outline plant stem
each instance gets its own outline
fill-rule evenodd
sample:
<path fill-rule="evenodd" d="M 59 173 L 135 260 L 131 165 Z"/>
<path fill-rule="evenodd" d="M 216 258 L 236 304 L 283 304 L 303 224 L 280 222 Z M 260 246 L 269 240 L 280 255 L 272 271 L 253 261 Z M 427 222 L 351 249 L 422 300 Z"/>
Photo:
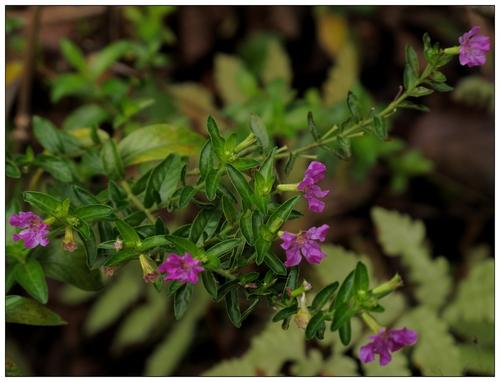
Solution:
<path fill-rule="evenodd" d="M 130 187 L 130 186 L 126 180 L 124 180 L 120 182 L 121 187 L 122 186 L 126 193 L 130 201 L 140 210 L 144 212 L 148 220 L 153 224 L 157 221 L 155 218 L 151 213 L 144 205 L 133 193 Z"/>
<path fill-rule="evenodd" d="M 374 118 L 367 118 L 358 122 L 342 131 L 337 125 L 332 126 L 321 138 L 320 140 L 291 151 L 292 154 L 295 155 L 318 147 L 325 144 L 330 143 L 337 139 L 338 135 L 347 138 L 359 135 L 359 133 L 364 133 L 363 128 L 372 123 Z M 426 80 L 428 76 L 432 73 L 434 67 L 428 64 L 412 89 L 408 89 L 398 96 L 383 110 L 377 114 L 378 117 L 383 118 L 387 118 L 397 111 L 397 107 L 407 98 L 409 97 L 409 92 Z M 274 157 L 278 158 L 284 158 L 289 156 L 291 152 L 287 152 L 282 148 L 278 149 L 279 154 Z"/>

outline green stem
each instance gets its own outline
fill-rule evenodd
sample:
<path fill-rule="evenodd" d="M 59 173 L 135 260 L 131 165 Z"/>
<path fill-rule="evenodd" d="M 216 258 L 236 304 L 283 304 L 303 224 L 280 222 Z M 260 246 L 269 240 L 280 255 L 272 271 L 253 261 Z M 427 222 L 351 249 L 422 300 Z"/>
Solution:
<path fill-rule="evenodd" d="M 361 317 L 365 323 L 374 333 L 378 333 L 382 327 L 375 318 L 368 313 L 367 312 L 363 312 L 361 315 Z"/>
<path fill-rule="evenodd" d="M 126 193 L 130 201 L 140 210 L 144 212 L 148 220 L 153 224 L 157 221 L 156 220 L 155 218 L 151 213 L 144 205 L 133 193 L 127 181 L 125 180 L 124 180 L 120 182 L 121 187 L 122 186 Z"/>
<path fill-rule="evenodd" d="M 294 150 L 291 153 L 295 155 L 318 147 L 325 144 L 330 143 L 337 139 L 338 136 L 342 136 L 348 138 L 359 135 L 360 133 L 364 133 L 363 128 L 373 122 L 373 118 L 367 118 L 358 122 L 342 131 L 341 131 L 337 125 L 332 126 L 321 138 L 320 140 Z M 378 117 L 383 118 L 387 118 L 397 111 L 398 106 L 407 98 L 409 97 L 409 92 L 426 80 L 428 76 L 432 73 L 434 67 L 428 64 L 412 89 L 408 89 L 394 100 L 383 110 L 377 114 Z M 286 152 L 283 147 L 278 150 L 279 154 L 275 158 L 285 158 L 289 156 L 290 152 Z"/>

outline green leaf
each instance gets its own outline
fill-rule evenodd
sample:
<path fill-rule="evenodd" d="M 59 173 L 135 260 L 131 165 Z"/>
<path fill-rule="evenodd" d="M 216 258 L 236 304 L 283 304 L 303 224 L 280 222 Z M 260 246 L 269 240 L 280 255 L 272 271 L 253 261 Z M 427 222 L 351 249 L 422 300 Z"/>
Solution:
<path fill-rule="evenodd" d="M 33 132 L 38 142 L 46 149 L 50 152 L 55 153 L 63 153 L 64 151 L 63 144 L 60 135 L 60 133 L 49 120 L 37 116 L 33 116 Z"/>
<path fill-rule="evenodd" d="M 415 77 L 419 77 L 419 66 L 418 57 L 415 51 L 411 46 L 407 45 L 405 53 L 406 57 L 406 62 L 409 66 L 413 73 Z"/>
<path fill-rule="evenodd" d="M 272 233 L 276 233 L 287 220 L 289 216 L 296 204 L 300 198 L 300 196 L 296 196 L 289 199 L 278 207 L 273 213 L 268 220 L 266 225 L 267 225 Z"/>
<path fill-rule="evenodd" d="M 68 96 L 85 96 L 91 93 L 92 87 L 87 78 L 80 74 L 70 73 L 66 74 L 62 74 L 54 78 L 51 82 L 51 102 L 57 102 L 61 99 Z"/>
<path fill-rule="evenodd" d="M 351 340 L 351 324 L 350 320 L 346 322 L 339 329 L 339 336 L 343 345 L 348 346 Z"/>
<path fill-rule="evenodd" d="M 219 257 L 228 252 L 232 250 L 242 243 L 240 239 L 228 239 L 226 240 L 220 241 L 220 242 L 211 247 L 206 251 L 206 255 L 209 257 L 213 256 L 218 257 Z"/>
<path fill-rule="evenodd" d="M 253 246 L 255 238 L 254 239 L 254 234 L 252 216 L 252 212 L 251 210 L 247 210 L 241 215 L 240 222 L 240 230 L 248 244 Z"/>
<path fill-rule="evenodd" d="M 417 89 L 413 87 L 415 87 L 418 81 L 418 77 L 412 69 L 408 62 L 405 66 L 403 77 L 404 84 L 404 88 L 408 91 L 409 91 L 409 94 L 413 93 Z"/>
<path fill-rule="evenodd" d="M 50 244 L 45 254 L 40 258 L 40 262 L 44 270 L 47 277 L 72 285 L 84 290 L 91 291 L 96 291 L 102 289 L 103 287 L 99 270 L 90 270 L 87 264 L 87 258 L 82 248 L 78 248 L 70 254 L 62 250 L 62 245 L 60 241 L 56 241 Z"/>
<path fill-rule="evenodd" d="M 440 92 L 449 92 L 453 90 L 455 88 L 443 82 L 435 82 L 433 81 L 429 83 L 433 89 Z"/>
<path fill-rule="evenodd" d="M 88 222 L 92 222 L 96 220 L 102 220 L 107 218 L 113 213 L 113 209 L 109 206 L 97 204 L 90 205 L 86 205 L 80 207 L 75 210 L 75 216 Z"/>
<path fill-rule="evenodd" d="M 315 296 L 311 305 L 311 309 L 315 311 L 315 310 L 322 309 L 325 304 L 332 298 L 339 285 L 340 284 L 336 281 L 321 289 Z"/>
<path fill-rule="evenodd" d="M 191 225 L 190 232 L 190 238 L 193 243 L 199 244 L 203 243 L 211 237 L 218 227 L 221 216 L 220 211 L 213 209 L 203 209 L 196 217 Z"/>
<path fill-rule="evenodd" d="M 274 148 L 268 155 L 262 164 L 260 168 L 258 174 L 262 175 L 263 181 L 263 187 L 257 189 L 260 193 L 265 195 L 270 193 L 274 184 L 276 177 L 275 173 L 274 158 L 275 153 L 276 149 Z"/>
<path fill-rule="evenodd" d="M 180 194 L 179 199 L 178 209 L 182 209 L 186 207 L 187 206 L 198 191 L 195 187 L 187 186 L 182 189 L 182 190 Z"/>
<path fill-rule="evenodd" d="M 135 229 L 125 222 L 126 221 L 120 220 L 116 220 L 115 223 L 118 230 L 121 238 L 127 247 L 128 246 L 135 246 L 139 243 L 141 242 L 140 238 Z"/>
<path fill-rule="evenodd" d="M 145 239 L 142 243 L 140 247 L 141 251 L 146 251 L 153 248 L 156 248 L 170 244 L 169 243 L 169 242 L 165 237 L 164 235 L 155 235 L 157 236 L 152 236 Z"/>
<path fill-rule="evenodd" d="M 72 190 L 76 198 L 82 204 L 100 204 L 100 201 L 89 191 L 77 185 L 73 185 Z"/>
<path fill-rule="evenodd" d="M 204 252 L 199 248 L 190 240 L 182 237 L 172 235 L 168 235 L 166 236 L 167 240 L 168 240 L 179 248 L 184 252 L 189 252 L 192 256 L 197 257 L 201 256 Z"/>
<path fill-rule="evenodd" d="M 19 168 L 16 163 L 12 160 L 8 158 L 6 158 L 5 168 L 6 174 L 8 177 L 18 179 L 21 177 L 21 172 Z"/>
<path fill-rule="evenodd" d="M 122 263 L 127 262 L 131 260 L 136 259 L 140 256 L 139 255 L 138 251 L 130 249 L 123 249 L 118 252 L 119 253 L 114 253 L 107 258 L 104 264 L 104 265 L 109 266 L 115 266 Z"/>
<path fill-rule="evenodd" d="M 336 310 L 342 305 L 347 303 L 351 298 L 354 291 L 354 282 L 355 272 L 353 271 L 348 274 L 348 275 L 344 280 L 340 288 L 336 298 L 334 302 L 334 307 Z"/>
<path fill-rule="evenodd" d="M 193 287 L 192 284 L 185 284 L 177 290 L 174 296 L 174 315 L 177 320 L 181 319 L 186 311 L 189 305 L 191 299 Z"/>
<path fill-rule="evenodd" d="M 350 112 L 353 117 L 358 121 L 361 117 L 361 110 L 359 100 L 357 96 L 349 90 L 347 97 L 347 105 Z"/>
<path fill-rule="evenodd" d="M 225 217 L 227 221 L 233 224 L 237 221 L 238 217 L 238 212 L 233 202 L 229 200 L 230 199 L 223 195 L 221 199 L 222 209 Z"/>
<path fill-rule="evenodd" d="M 367 291 L 369 287 L 369 280 L 368 271 L 366 267 L 362 262 L 358 262 L 355 269 L 354 274 L 354 279 L 353 286 L 354 292 L 363 291 Z"/>
<path fill-rule="evenodd" d="M 331 331 L 335 331 L 344 325 L 354 316 L 356 312 L 355 312 L 354 308 L 349 307 L 346 303 L 342 303 L 337 307 L 335 309 L 333 319 L 331 325 Z M 340 295 L 340 290 L 339 293 Z"/>
<path fill-rule="evenodd" d="M 118 148 L 124 164 L 128 166 L 156 160 L 162 160 L 168 155 L 173 153 L 182 156 L 191 156 L 198 153 L 203 143 L 203 138 L 198 134 L 184 127 L 178 127 L 166 124 L 157 124 L 138 129 L 128 135 L 119 143 Z"/>
<path fill-rule="evenodd" d="M 67 39 L 63 39 L 60 43 L 61 51 L 65 59 L 77 70 L 82 73 L 86 71 L 86 62 L 82 52 L 73 42 Z"/>
<path fill-rule="evenodd" d="M 229 292 L 225 297 L 226 311 L 230 319 L 234 326 L 238 328 L 241 327 L 241 314 L 239 305 L 238 290 L 237 288 L 232 288 Z"/>
<path fill-rule="evenodd" d="M 273 316 L 272 321 L 274 322 L 278 322 L 286 319 L 296 314 L 298 310 L 298 307 L 295 303 L 295 305 L 284 308 L 279 311 Z"/>
<path fill-rule="evenodd" d="M 203 146 L 200 153 L 199 163 L 200 179 L 206 179 L 209 173 L 214 167 L 214 157 L 211 140 L 207 140 Z"/>
<path fill-rule="evenodd" d="M 407 100 L 405 100 L 399 104 L 400 109 L 401 108 L 412 109 L 427 112 L 431 110 L 427 107 L 427 106 L 414 103 L 414 102 Z"/>
<path fill-rule="evenodd" d="M 105 172 L 110 178 L 115 179 L 123 179 L 125 174 L 124 166 L 119 152 L 115 143 L 113 139 L 109 139 L 103 144 L 100 155 L 101 159 L 102 166 Z"/>
<path fill-rule="evenodd" d="M 206 193 L 207 199 L 211 201 L 215 199 L 217 190 L 219 186 L 220 180 L 222 174 L 223 168 L 219 168 L 221 169 L 212 169 L 208 174 L 205 181 L 206 185 Z"/>
<path fill-rule="evenodd" d="M 16 281 L 34 298 L 39 302 L 43 304 L 46 304 L 48 300 L 48 287 L 45 278 L 45 274 L 43 269 L 39 262 L 35 259 L 29 258 L 26 262 L 17 264 L 15 274 Z"/>
<path fill-rule="evenodd" d="M 313 118 L 313 116 L 312 112 L 308 112 L 307 119 L 309 132 L 310 132 L 316 142 L 318 142 L 320 139 L 321 138 Z"/>
<path fill-rule="evenodd" d="M 55 326 L 68 324 L 60 316 L 43 305 L 33 300 L 23 297 L 14 295 L 10 295 L 5 297 L 5 319 L 7 323 L 14 323 L 41 326 Z"/>
<path fill-rule="evenodd" d="M 244 205 L 250 208 L 253 206 L 254 199 L 253 192 L 250 187 L 243 174 L 238 170 L 230 164 L 226 164 L 226 170 L 233 185 L 241 197 Z"/>
<path fill-rule="evenodd" d="M 224 283 L 217 291 L 217 302 L 221 301 L 227 294 L 229 291 L 233 289 L 238 287 L 238 284 L 241 282 L 237 279 L 233 279 Z"/>
<path fill-rule="evenodd" d="M 56 179 L 60 181 L 65 183 L 69 183 L 74 181 L 72 166 L 72 162 L 69 161 L 63 158 L 50 155 L 38 155 L 34 163 L 38 166 L 42 168 L 49 173 Z"/>
<path fill-rule="evenodd" d="M 217 299 L 217 282 L 214 276 L 213 272 L 207 271 L 205 271 L 201 273 L 201 278 L 204 286 L 207 292 L 215 299 Z"/>
<path fill-rule="evenodd" d="M 428 95 L 433 93 L 434 91 L 425 87 L 421 86 L 419 86 L 408 92 L 409 96 L 415 97 L 419 97 Z"/>
<path fill-rule="evenodd" d="M 245 66 L 241 59 L 236 57 L 224 54 L 217 54 L 215 58 L 215 81 L 217 89 L 223 100 L 226 105 L 230 104 L 243 102 L 255 95 L 258 90 L 256 78 L 253 75 Z"/>
<path fill-rule="evenodd" d="M 313 316 L 309 322 L 305 330 L 305 336 L 307 340 L 310 340 L 316 337 L 317 332 L 324 323 L 326 318 L 324 312 L 320 311 Z"/>
<path fill-rule="evenodd" d="M 270 270 L 272 270 L 275 274 L 283 276 L 287 276 L 287 272 L 286 268 L 281 260 L 274 255 L 270 253 L 266 253 L 268 254 L 264 257 L 264 262 Z"/>
<path fill-rule="evenodd" d="M 40 192 L 32 191 L 26 191 L 22 193 L 24 201 L 46 213 L 53 214 L 60 205 L 61 201 L 48 194 Z"/>
<path fill-rule="evenodd" d="M 266 128 L 265 127 L 261 118 L 254 114 L 250 114 L 250 128 L 257 140 L 263 151 L 266 152 L 270 147 L 270 139 Z"/>
<path fill-rule="evenodd" d="M 109 45 L 102 50 L 94 56 L 91 60 L 89 64 L 89 71 L 92 77 L 96 79 L 110 67 L 114 64 L 124 55 L 131 49 L 130 43 L 127 41 L 118 41 Z"/>
<path fill-rule="evenodd" d="M 170 154 L 159 164 L 154 169 L 147 182 L 144 200 L 144 206 L 149 209 L 155 202 L 157 203 L 166 202 L 174 192 L 181 175 L 181 163 L 182 161 L 180 157 L 174 154 Z"/>
<path fill-rule="evenodd" d="M 218 128 L 216 123 L 212 116 L 209 116 L 207 122 L 207 127 L 210 138 L 211 145 L 220 161 L 225 161 L 226 157 L 225 148 L 225 140 L 221 135 Z"/>
<path fill-rule="evenodd" d="M 382 116 L 382 118 L 377 115 L 376 114 L 373 118 L 373 123 L 375 136 L 381 140 L 386 140 L 388 132 L 387 129 L 387 125 L 386 121 Z"/>
<path fill-rule="evenodd" d="M 260 237 L 256 239 L 255 246 L 257 254 L 256 257 L 255 261 L 257 265 L 258 265 L 262 264 L 266 257 L 268 256 L 270 248 L 272 243 L 268 241 L 261 237 Z"/>

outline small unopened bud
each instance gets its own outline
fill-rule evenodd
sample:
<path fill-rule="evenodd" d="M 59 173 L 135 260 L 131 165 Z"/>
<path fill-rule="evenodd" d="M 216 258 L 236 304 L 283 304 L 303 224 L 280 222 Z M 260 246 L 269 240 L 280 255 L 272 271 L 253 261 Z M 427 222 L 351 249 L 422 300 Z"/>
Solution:
<path fill-rule="evenodd" d="M 311 315 L 307 307 L 306 299 L 305 294 L 301 294 L 303 295 L 299 298 L 299 308 L 298 312 L 294 315 L 294 321 L 297 326 L 301 329 L 305 329 L 307 326 L 311 318 Z"/>
<path fill-rule="evenodd" d="M 73 229 L 69 226 L 68 225 L 65 229 L 65 235 L 63 241 L 63 247 L 65 251 L 71 252 L 75 251 L 78 247 L 78 246 L 74 239 L 74 234 Z"/>
<path fill-rule="evenodd" d="M 302 329 L 306 328 L 311 318 L 311 315 L 309 311 L 306 307 L 299 309 L 299 311 L 295 314 L 294 319 L 294 321 L 298 328 Z"/>
<path fill-rule="evenodd" d="M 277 185 L 277 190 L 280 191 L 298 191 L 298 184 L 300 183 L 296 183 L 292 184 L 281 184 Z"/>
<path fill-rule="evenodd" d="M 312 285 L 306 280 L 304 278 L 303 284 L 304 290 L 307 291 L 311 290 L 312 289 Z"/>
<path fill-rule="evenodd" d="M 112 266 L 103 266 L 101 270 L 106 276 L 110 278 L 114 276 L 115 273 L 117 268 Z"/>
<path fill-rule="evenodd" d="M 372 290 L 373 295 L 379 298 L 381 298 L 389 294 L 399 287 L 403 285 L 403 283 L 401 278 L 399 274 L 396 274 L 395 276 L 388 281 L 379 285 Z"/>
<path fill-rule="evenodd" d="M 156 263 L 150 258 L 149 257 L 142 254 L 139 257 L 140 264 L 143 271 L 143 278 L 146 283 L 150 283 L 155 281 L 159 276 L 157 269 Z"/>
<path fill-rule="evenodd" d="M 114 249 L 117 251 L 121 250 L 123 247 L 123 241 L 118 238 L 117 238 L 113 245 Z"/>

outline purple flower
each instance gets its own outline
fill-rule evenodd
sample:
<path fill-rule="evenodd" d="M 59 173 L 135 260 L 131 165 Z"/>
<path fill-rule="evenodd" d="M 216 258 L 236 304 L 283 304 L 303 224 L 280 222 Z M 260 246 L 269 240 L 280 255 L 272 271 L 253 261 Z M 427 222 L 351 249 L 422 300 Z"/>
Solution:
<path fill-rule="evenodd" d="M 301 262 L 302 256 L 303 256 L 309 264 L 318 264 L 327 255 L 322 252 L 318 241 L 322 242 L 325 241 L 327 232 L 329 228 L 328 224 L 324 224 L 319 227 L 311 227 L 306 232 L 302 231 L 297 234 L 293 234 L 286 231 L 279 237 L 283 240 L 281 247 L 285 249 L 287 258 L 285 264 L 286 267 L 292 267 L 297 265 Z"/>
<path fill-rule="evenodd" d="M 303 180 L 299 183 L 298 188 L 299 190 L 304 192 L 304 196 L 308 203 L 309 209 L 314 212 L 323 212 L 326 203 L 318 199 L 326 197 L 329 193 L 329 190 L 323 190 L 316 184 L 325 178 L 326 166 L 322 163 L 318 161 L 312 161 L 309 165 L 305 173 Z"/>
<path fill-rule="evenodd" d="M 10 225 L 23 229 L 21 232 L 13 235 L 14 241 L 23 240 L 25 248 L 33 248 L 39 245 L 46 247 L 49 243 L 48 237 L 49 231 L 49 226 L 38 216 L 30 211 L 24 212 L 23 211 L 16 215 L 12 215 L 9 220 Z"/>
<path fill-rule="evenodd" d="M 201 265 L 201 261 L 192 257 L 187 251 L 183 256 L 172 253 L 166 259 L 158 268 L 158 272 L 163 273 L 167 273 L 163 280 L 177 280 L 184 284 L 189 282 L 195 285 L 198 281 L 198 274 L 204 271 L 204 269 Z"/>
<path fill-rule="evenodd" d="M 459 38 L 460 48 L 459 60 L 461 65 L 467 65 L 468 67 L 479 66 L 486 63 L 486 54 L 490 49 L 490 44 L 489 37 L 484 35 L 478 35 L 480 28 L 479 26 L 474 26 L 471 30 L 467 32 Z"/>
<path fill-rule="evenodd" d="M 417 334 L 416 332 L 405 327 L 401 329 L 391 329 L 387 330 L 383 327 L 378 334 L 368 337 L 373 341 L 366 345 L 362 346 L 359 353 L 360 358 L 363 363 L 367 363 L 373 361 L 376 354 L 379 354 L 379 362 L 381 366 L 387 365 L 392 360 L 391 353 L 397 351 L 405 346 L 414 345 L 417 340 Z"/>

